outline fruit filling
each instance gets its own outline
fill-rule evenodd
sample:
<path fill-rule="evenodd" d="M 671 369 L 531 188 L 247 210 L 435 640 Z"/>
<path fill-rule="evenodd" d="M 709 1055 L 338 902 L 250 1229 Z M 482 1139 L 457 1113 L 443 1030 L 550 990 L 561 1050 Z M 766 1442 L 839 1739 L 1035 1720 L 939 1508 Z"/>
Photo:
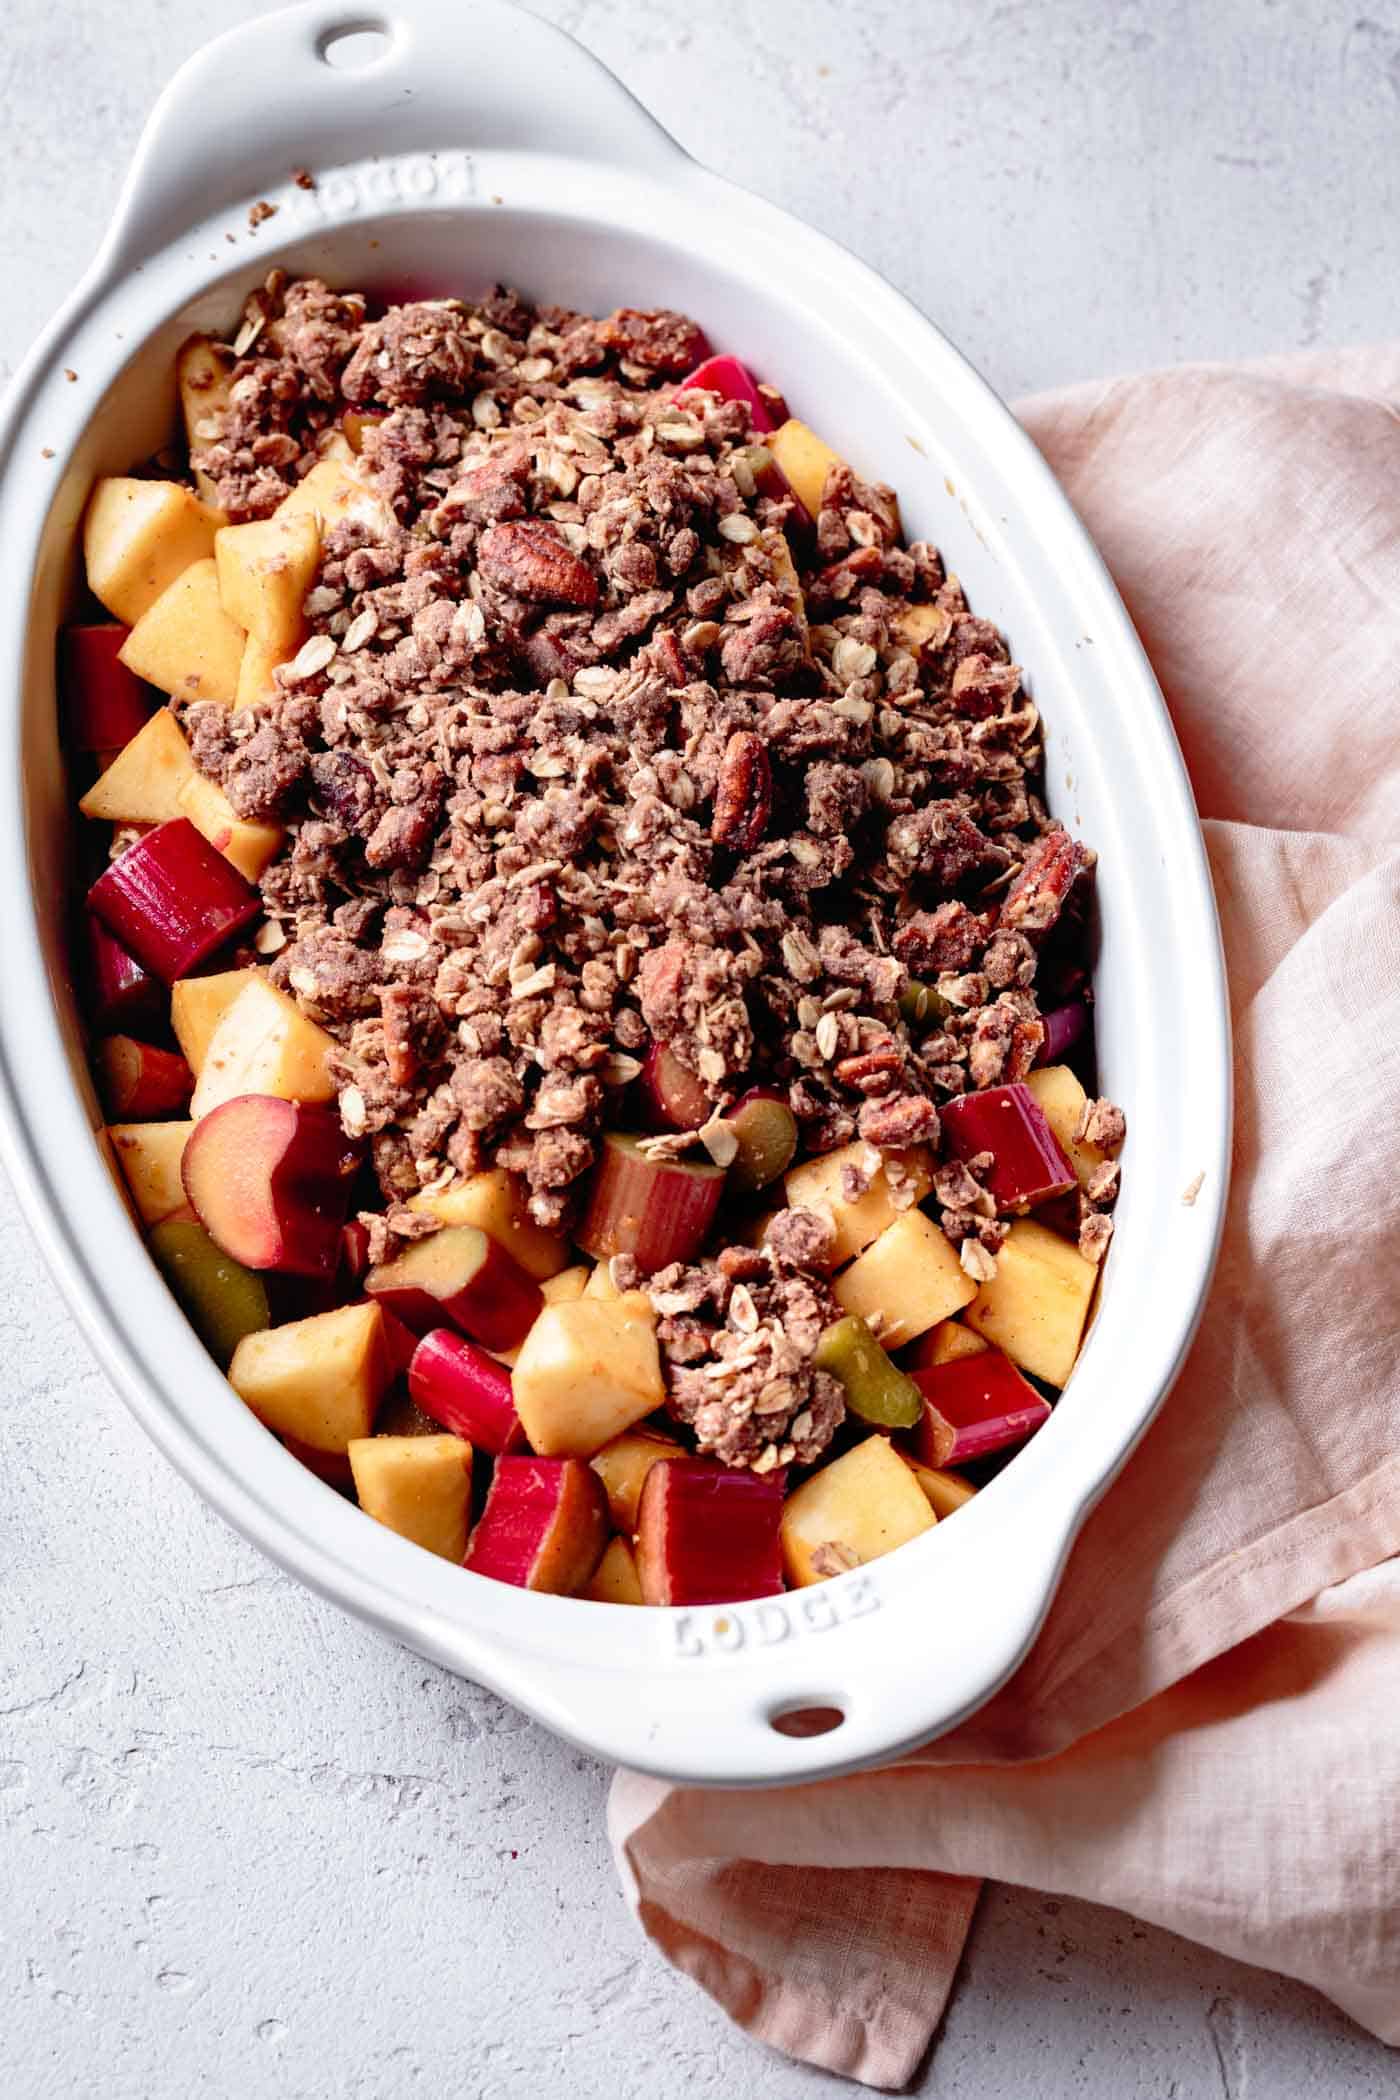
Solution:
<path fill-rule="evenodd" d="M 1111 1232 L 1125 1119 L 1096 1089 L 1090 948 L 1095 856 L 1046 811 L 1041 717 L 1001 633 L 973 611 L 933 544 L 905 534 L 896 493 L 790 413 L 778 389 L 675 312 L 624 309 L 598 319 L 502 291 L 394 305 L 273 272 L 225 341 L 192 337 L 175 362 L 187 473 L 147 462 L 96 484 L 82 526 L 89 599 L 60 640 L 62 720 L 93 859 L 75 957 L 112 1153 L 157 1263 L 235 1391 L 302 1464 L 408 1541 L 499 1581 L 618 1603 L 719 1603 L 837 1577 L 954 1516 L 1046 1421 L 1076 1361 Z"/>

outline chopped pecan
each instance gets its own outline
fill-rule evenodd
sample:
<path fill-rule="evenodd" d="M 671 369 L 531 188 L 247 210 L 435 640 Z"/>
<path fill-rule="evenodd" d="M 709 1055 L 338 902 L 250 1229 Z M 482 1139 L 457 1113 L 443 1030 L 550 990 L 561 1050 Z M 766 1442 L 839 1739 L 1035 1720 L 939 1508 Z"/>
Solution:
<path fill-rule="evenodd" d="M 902 1070 L 904 1057 L 892 1043 L 841 1059 L 834 1067 L 835 1078 L 843 1085 L 870 1096 L 888 1093 Z"/>
<path fill-rule="evenodd" d="M 1095 865 L 1096 856 L 1058 826 L 1053 826 L 1029 847 L 1024 863 L 1005 894 L 1000 911 L 1000 926 L 1032 936 L 1045 933 L 1057 922 L 1077 881 Z"/>
<path fill-rule="evenodd" d="M 753 731 L 735 730 L 726 745 L 715 790 L 711 835 L 716 842 L 742 854 L 754 851 L 765 835 L 772 807 L 772 774 L 767 752 L 761 739 Z"/>
<path fill-rule="evenodd" d="M 669 310 L 642 311 L 620 308 L 598 324 L 598 338 L 610 349 L 632 363 L 653 371 L 679 377 L 691 370 L 706 354 L 705 338 L 697 326 L 685 316 Z"/>
<path fill-rule="evenodd" d="M 478 566 L 488 582 L 511 595 L 531 602 L 564 604 L 590 609 L 597 605 L 599 590 L 597 576 L 582 559 L 572 553 L 551 527 L 537 520 L 514 520 L 496 524 L 483 535 L 478 550 Z"/>

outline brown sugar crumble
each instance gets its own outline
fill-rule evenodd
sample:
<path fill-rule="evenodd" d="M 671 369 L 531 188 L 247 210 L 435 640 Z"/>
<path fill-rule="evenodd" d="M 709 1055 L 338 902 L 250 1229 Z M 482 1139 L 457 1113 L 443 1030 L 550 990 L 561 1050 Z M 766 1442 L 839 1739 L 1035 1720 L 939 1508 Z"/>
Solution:
<path fill-rule="evenodd" d="M 248 223 L 250 230 L 254 230 L 277 214 L 279 207 L 265 199 L 256 202 L 248 211 Z"/>
<path fill-rule="evenodd" d="M 498 1164 L 523 1177 L 535 1221 L 559 1232 L 574 1226 L 603 1128 L 627 1127 L 627 1092 L 651 1043 L 667 1044 L 718 1112 L 759 1082 L 790 1103 L 807 1154 L 860 1138 L 879 1149 L 938 1143 L 940 1102 L 1025 1078 L 1043 1051 L 1048 1008 L 1089 995 L 1081 934 L 1095 857 L 1046 814 L 1040 717 L 996 627 L 975 614 L 932 545 L 903 539 L 895 491 L 834 468 L 810 522 L 772 474 L 743 404 L 675 386 L 707 353 L 696 324 L 676 313 L 622 310 L 600 319 L 496 289 L 477 303 L 443 299 L 389 308 L 276 272 L 250 300 L 226 415 L 193 460 L 233 519 L 265 517 L 351 426 L 365 496 L 326 531 L 301 654 L 276 672 L 276 700 L 234 713 L 209 703 L 184 710 L 196 761 L 244 818 L 279 818 L 288 842 L 262 878 L 270 975 L 337 1039 L 341 1119 L 370 1145 L 392 1239 L 422 1187 Z M 672 1403 L 707 1451 L 759 1469 L 815 1457 L 841 1417 L 839 1386 L 809 1360 L 832 1310 L 816 1219 L 813 1232 L 650 1278 Z M 935 1214 L 984 1270 L 1005 1236 L 977 1179 L 958 1168 L 935 1193 Z M 1101 1257 L 1117 1180 L 1078 1198 L 1081 1247 Z M 1094 1101 L 1086 1135 L 1108 1152 L 1122 1142 L 1119 1112 Z"/>

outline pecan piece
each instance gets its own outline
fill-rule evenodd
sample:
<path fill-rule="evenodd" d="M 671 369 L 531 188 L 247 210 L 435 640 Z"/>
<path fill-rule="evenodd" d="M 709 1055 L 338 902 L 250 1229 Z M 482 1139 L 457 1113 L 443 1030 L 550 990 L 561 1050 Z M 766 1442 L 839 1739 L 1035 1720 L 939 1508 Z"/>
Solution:
<path fill-rule="evenodd" d="M 699 328 L 685 316 L 670 310 L 618 309 L 597 324 L 597 339 L 631 363 L 679 378 L 706 357 L 707 345 Z"/>
<path fill-rule="evenodd" d="M 772 809 L 772 774 L 767 752 L 761 739 L 753 731 L 739 730 L 730 735 L 724 753 L 715 790 L 711 835 L 715 842 L 740 853 L 753 852 L 764 836 Z"/>
<path fill-rule="evenodd" d="M 488 582 L 512 596 L 534 602 L 564 604 L 591 609 L 597 605 L 599 590 L 597 577 L 590 567 L 570 551 L 549 527 L 534 519 L 497 523 L 482 536 L 478 551 L 478 566 Z"/>
<path fill-rule="evenodd" d="M 411 1086 L 421 1065 L 417 1034 L 421 995 L 411 986 L 385 986 L 379 991 L 386 1067 L 391 1084 L 400 1087 Z"/>
<path fill-rule="evenodd" d="M 841 1060 L 834 1067 L 835 1078 L 842 1084 L 870 1096 L 888 1093 L 902 1070 L 904 1058 L 893 1044 L 868 1050 Z"/>
<path fill-rule="evenodd" d="M 1001 907 L 1000 925 L 1030 935 L 1045 933 L 1057 922 L 1077 881 L 1094 866 L 1097 857 L 1056 824 L 1031 845 L 1021 869 L 1008 888 Z"/>

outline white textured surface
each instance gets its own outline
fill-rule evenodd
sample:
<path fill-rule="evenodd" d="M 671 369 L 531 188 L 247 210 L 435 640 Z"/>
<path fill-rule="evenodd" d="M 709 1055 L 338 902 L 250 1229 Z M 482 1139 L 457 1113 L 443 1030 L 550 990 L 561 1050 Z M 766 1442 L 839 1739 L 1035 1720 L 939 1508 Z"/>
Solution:
<path fill-rule="evenodd" d="M 201 1507 L 140 1436 L 91 1363 L 17 1219 L 0 1220 L 0 1323 L 7 1369 L 0 1540 L 0 2092 L 29 2100 L 100 2090 L 110 2100 L 449 2093 L 519 2100 L 560 2088 L 575 2100 L 651 2100 L 678 2090 L 779 2100 L 848 2089 L 750 2047 L 644 1950 L 618 1900 L 600 1824 L 606 1775 L 486 1695 L 385 1646 L 272 1571 Z M 1176 357 L 1248 354 L 1392 331 L 1400 4 L 1369 0 L 1366 15 L 1319 0 L 1008 0 L 862 0 L 543 0 L 537 10 L 582 35 L 699 155 L 836 233 L 913 294 L 1007 393 Z M 988 2099 L 1028 2093 L 1238 2100 L 1316 2091 L 1345 2100 L 1394 2092 L 1397 2062 L 1306 1993 L 1090 1907 L 1002 1889 L 988 1894 L 926 2092 Z M 1 379 L 86 261 L 146 108 L 174 62 L 249 6 L 242 0 L 128 0 L 119 13 L 92 0 L 10 0 L 0 52 L 0 132 L 9 147 Z"/>

